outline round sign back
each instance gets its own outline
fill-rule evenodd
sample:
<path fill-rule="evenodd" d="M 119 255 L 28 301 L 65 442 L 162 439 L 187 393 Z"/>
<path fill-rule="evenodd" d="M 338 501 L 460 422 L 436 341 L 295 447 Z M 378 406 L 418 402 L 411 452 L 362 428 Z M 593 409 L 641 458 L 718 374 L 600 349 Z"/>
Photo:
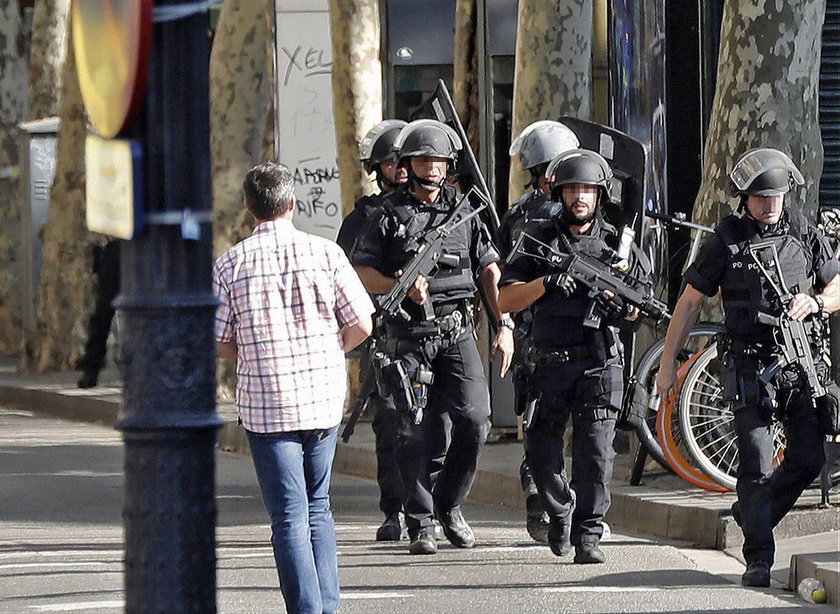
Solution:
<path fill-rule="evenodd" d="M 112 138 L 120 135 L 129 127 L 141 109 L 145 92 L 151 41 L 153 0 L 72 0 L 73 42 L 82 97 L 95 132 L 103 137 Z"/>

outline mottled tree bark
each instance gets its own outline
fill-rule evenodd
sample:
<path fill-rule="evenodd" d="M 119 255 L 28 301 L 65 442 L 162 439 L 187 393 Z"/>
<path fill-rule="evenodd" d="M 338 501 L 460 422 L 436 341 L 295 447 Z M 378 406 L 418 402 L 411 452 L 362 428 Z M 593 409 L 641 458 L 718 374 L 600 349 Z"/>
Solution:
<path fill-rule="evenodd" d="M 0 354 L 13 355 L 18 353 L 22 342 L 20 288 L 20 210 L 16 197 L 18 190 L 18 178 L 12 169 L 18 165 L 19 150 L 17 124 L 25 119 L 27 84 L 27 65 L 28 45 L 22 30 L 23 25 L 17 2 L 8 2 L 0 6 Z"/>
<path fill-rule="evenodd" d="M 33 17 L 29 85 L 28 119 L 33 120 L 54 116 L 58 114 L 65 57 L 68 50 L 68 28 L 70 0 L 42 0 L 35 3 Z"/>
<path fill-rule="evenodd" d="M 253 217 L 243 207 L 241 188 L 245 173 L 265 158 L 266 143 L 273 143 L 273 121 L 271 56 L 273 52 L 272 28 L 274 5 L 273 0 L 261 0 L 257 2 L 225 2 L 219 17 L 210 58 L 211 157 L 213 169 L 214 251 L 217 255 L 251 234 L 254 224 Z M 235 390 L 235 360 L 219 361 L 217 376 L 220 398 L 233 398 Z"/>
<path fill-rule="evenodd" d="M 454 54 L 454 84 L 453 101 L 473 151 L 477 154 L 479 147 L 479 112 L 478 89 L 477 20 L 477 11 L 476 0 L 457 0 Z"/>
<path fill-rule="evenodd" d="M 724 9 L 715 97 L 705 147 L 703 180 L 693 211 L 695 221 L 713 225 L 737 207 L 737 200 L 730 196 L 728 172 L 739 155 L 753 147 L 772 147 L 787 152 L 806 178 L 806 185 L 793 191 L 787 198 L 788 205 L 803 209 L 811 218 L 816 210 L 823 155 L 818 119 L 818 89 L 822 26 L 826 5 L 825 0 L 754 0 L 750 2 L 727 2 Z"/>
<path fill-rule="evenodd" d="M 382 74 L 380 56 L 380 26 L 377 0 L 329 0 L 333 60 L 332 71 L 333 113 L 335 123 L 338 163 L 340 178 L 342 207 L 346 215 L 351 210 L 356 202 L 362 195 L 373 192 L 374 186 L 371 178 L 364 170 L 359 160 L 358 146 L 362 136 L 382 119 Z"/>
<path fill-rule="evenodd" d="M 382 72 L 380 56 L 380 20 L 377 0 L 329 0 L 333 63 L 332 70 L 333 114 L 335 124 L 338 164 L 340 179 L 342 208 L 345 215 L 352 210 L 356 201 L 363 195 L 372 193 L 376 188 L 371 176 L 366 173 L 359 159 L 359 142 L 370 129 L 382 120 Z M 357 360 L 351 358 L 348 362 L 349 388 L 347 404 L 354 402 L 359 388 L 359 366 Z"/>
<path fill-rule="evenodd" d="M 56 177 L 51 191 L 47 222 L 43 230 L 43 263 L 37 301 L 37 315 L 36 330 L 26 344 L 23 367 L 38 370 L 72 368 L 78 359 L 86 336 L 87 312 L 92 299 L 91 243 L 85 220 L 85 185 L 84 144 L 86 133 L 86 117 L 78 81 L 74 53 L 66 53 L 61 78 L 62 83 L 59 108 L 61 123 L 58 145 Z"/>
<path fill-rule="evenodd" d="M 261 0 L 253 2 L 226 2 L 221 10 L 213 43 L 210 62 L 211 156 L 213 168 L 214 253 L 218 254 L 251 233 L 253 222 L 242 205 L 241 186 L 245 175 L 259 160 L 265 136 L 266 120 L 272 93 L 270 70 L 271 29 L 269 20 L 273 18 L 273 1 Z"/>
<path fill-rule="evenodd" d="M 512 128 L 512 139 L 531 122 L 568 115 L 590 120 L 592 111 L 592 67 L 593 9 L 592 0 L 559 0 L 555 2 L 540 0 L 519 0 Z M 522 170 L 517 160 L 511 163 L 509 198 L 511 202 L 521 195 L 523 186 L 528 180 L 528 175 Z"/>

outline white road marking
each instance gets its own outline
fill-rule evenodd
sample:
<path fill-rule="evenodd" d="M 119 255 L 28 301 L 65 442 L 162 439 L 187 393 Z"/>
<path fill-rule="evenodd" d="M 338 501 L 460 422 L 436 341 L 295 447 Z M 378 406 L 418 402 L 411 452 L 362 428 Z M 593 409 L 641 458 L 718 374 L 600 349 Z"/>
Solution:
<path fill-rule="evenodd" d="M 540 589 L 544 592 L 556 593 L 559 592 L 580 593 L 587 592 L 608 593 L 645 592 L 661 591 L 665 589 L 660 587 L 646 586 L 620 587 L 621 586 L 569 586 L 565 587 L 549 587 Z"/>
<path fill-rule="evenodd" d="M 548 545 L 533 543 L 528 543 L 520 546 L 494 546 L 484 547 L 479 545 L 476 549 L 482 552 L 498 552 L 502 553 L 507 552 L 519 552 L 535 550 L 548 550 Z"/>
<path fill-rule="evenodd" d="M 0 559 L 9 559 L 31 557 L 61 557 L 80 556 L 90 558 L 90 557 L 103 558 L 107 556 L 123 556 L 123 550 L 66 550 L 64 551 L 29 551 L 7 552 L 0 552 Z"/>
<path fill-rule="evenodd" d="M 340 598 L 344 600 L 361 599 L 386 599 L 407 598 L 415 596 L 410 593 L 388 592 L 342 592 L 340 594 Z"/>
<path fill-rule="evenodd" d="M 0 409 L 0 415 L 14 416 L 29 417 L 34 417 L 36 413 L 20 410 Z"/>
<path fill-rule="evenodd" d="M 86 602 L 69 603 L 63 604 L 39 605 L 28 606 L 31 609 L 41 612 L 72 612 L 80 610 L 124 608 L 125 604 L 124 600 L 108 600 L 110 601 Z"/>
<path fill-rule="evenodd" d="M 56 563 L 24 563 L 0 565 L 0 570 L 15 569 L 38 568 L 70 568 L 98 566 L 113 566 L 118 561 L 108 562 L 83 562 Z"/>

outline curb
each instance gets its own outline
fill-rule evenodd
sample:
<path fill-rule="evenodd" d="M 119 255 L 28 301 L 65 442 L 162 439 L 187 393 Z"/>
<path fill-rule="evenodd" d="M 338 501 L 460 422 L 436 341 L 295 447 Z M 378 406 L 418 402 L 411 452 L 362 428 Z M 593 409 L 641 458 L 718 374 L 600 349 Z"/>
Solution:
<path fill-rule="evenodd" d="M 827 597 L 826 604 L 840 604 L 840 554 L 837 553 L 840 546 L 840 533 L 836 532 L 837 540 L 833 545 L 835 551 L 816 554 L 796 554 L 791 557 L 788 589 L 796 593 L 800 580 L 809 577 L 815 578 L 821 582 L 826 589 Z"/>
<path fill-rule="evenodd" d="M 48 390 L 37 388 L 23 388 L 0 384 L 0 404 L 17 409 L 29 411 L 42 415 L 81 422 L 112 425 L 116 422 L 120 407 L 120 402 L 116 401 L 107 394 L 102 395 L 101 388 L 95 394 L 79 390 L 77 394 L 71 394 L 65 386 L 55 390 Z"/>

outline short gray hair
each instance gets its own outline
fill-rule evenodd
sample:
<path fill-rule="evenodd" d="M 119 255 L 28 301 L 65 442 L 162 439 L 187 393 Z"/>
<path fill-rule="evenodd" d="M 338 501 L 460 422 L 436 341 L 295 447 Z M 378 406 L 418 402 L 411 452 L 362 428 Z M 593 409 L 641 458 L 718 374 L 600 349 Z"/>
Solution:
<path fill-rule="evenodd" d="M 258 220 L 268 220 L 273 219 L 289 211 L 294 201 L 294 179 L 288 167 L 276 161 L 267 161 L 252 168 L 246 175 L 242 188 L 245 200 L 250 210 Z"/>

